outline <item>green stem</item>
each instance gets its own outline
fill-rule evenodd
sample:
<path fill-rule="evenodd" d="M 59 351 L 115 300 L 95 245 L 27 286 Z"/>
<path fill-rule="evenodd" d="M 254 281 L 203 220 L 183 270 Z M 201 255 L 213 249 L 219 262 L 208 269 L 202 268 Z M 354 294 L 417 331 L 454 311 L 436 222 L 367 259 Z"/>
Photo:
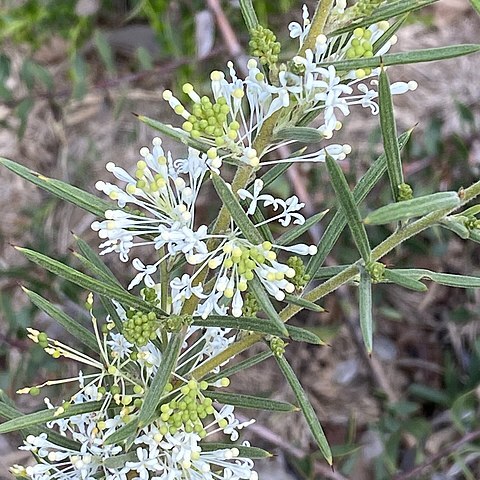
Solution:
<path fill-rule="evenodd" d="M 321 0 L 317 6 L 314 16 L 312 20 L 310 29 L 305 40 L 298 53 L 298 55 L 303 56 L 308 48 L 314 51 L 317 37 L 324 32 L 328 17 L 333 6 L 334 0 Z"/>
<path fill-rule="evenodd" d="M 377 261 L 408 239 L 418 234 L 428 228 L 436 224 L 462 206 L 468 203 L 476 197 L 480 195 L 480 181 L 459 193 L 461 200 L 460 206 L 453 209 L 441 210 L 431 213 L 395 232 L 375 248 L 371 251 L 371 261 Z M 191 374 L 196 378 L 201 378 L 233 356 L 238 354 L 252 346 L 263 338 L 261 334 L 252 334 L 244 338 L 230 346 L 218 355 L 212 358 L 196 369 Z M 358 264 L 361 260 L 355 263 L 306 294 L 303 298 L 309 301 L 315 302 L 353 279 L 358 273 Z M 280 312 L 281 319 L 286 322 L 303 308 L 296 305 L 290 304 Z"/>

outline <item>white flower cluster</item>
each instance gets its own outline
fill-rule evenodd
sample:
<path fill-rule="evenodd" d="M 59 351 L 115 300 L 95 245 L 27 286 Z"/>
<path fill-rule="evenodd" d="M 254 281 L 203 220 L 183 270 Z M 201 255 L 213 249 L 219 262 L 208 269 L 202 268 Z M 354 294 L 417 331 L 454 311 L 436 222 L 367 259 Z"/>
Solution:
<path fill-rule="evenodd" d="M 78 382 L 79 390 L 59 407 L 54 407 L 47 397 L 44 402 L 57 418 L 47 423 L 48 432 L 28 436 L 21 449 L 33 452 L 38 461 L 37 465 L 24 467 L 16 464 L 11 470 L 14 474 L 36 480 L 84 480 L 98 478 L 125 480 L 222 479 L 237 480 L 244 479 L 257 480 L 252 460 L 241 457 L 238 447 L 207 449 L 209 436 L 222 434 L 232 441 L 238 441 L 238 431 L 254 421 L 241 423 L 236 419 L 233 405 L 219 406 L 203 393 L 211 387 L 225 387 L 230 383 L 225 377 L 213 383 L 185 378 L 182 374 L 187 364 L 193 370 L 224 349 L 233 339 L 225 329 L 211 328 L 202 331 L 192 327 L 188 332 L 171 381 L 167 385 L 160 401 L 161 415 L 146 426 L 137 430 L 132 449 L 126 453 L 124 443 L 110 443 L 109 437 L 127 424 L 135 421 L 144 398 L 162 361 L 162 354 L 153 340 L 137 348 L 120 333 L 116 332 L 113 323 L 107 320 L 106 334 L 100 335 L 96 326 L 96 319 L 92 316 L 101 358 L 95 360 L 33 329 L 29 329 L 29 338 L 44 346 L 45 351 L 55 358 L 66 357 L 98 371 L 85 375 L 80 371 L 79 377 L 47 382 L 39 386 L 22 389 L 17 393 L 27 393 L 55 383 Z M 98 401 L 102 405 L 93 412 L 68 415 L 68 409 Z M 118 309 L 124 323 L 129 320 L 120 305 Z"/>

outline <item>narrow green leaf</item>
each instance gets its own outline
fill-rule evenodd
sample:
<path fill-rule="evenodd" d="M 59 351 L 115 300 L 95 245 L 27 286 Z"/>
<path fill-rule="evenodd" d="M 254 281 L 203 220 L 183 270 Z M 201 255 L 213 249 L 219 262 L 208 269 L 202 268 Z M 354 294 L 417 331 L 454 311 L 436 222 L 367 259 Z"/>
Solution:
<path fill-rule="evenodd" d="M 409 15 L 409 13 L 407 13 L 402 16 L 392 25 L 385 32 L 372 46 L 372 50 L 375 55 L 392 37 L 392 36 L 396 34 L 399 29 L 403 26 Z M 434 0 L 432 1 L 438 1 Z"/>
<path fill-rule="evenodd" d="M 387 171 L 390 183 L 392 194 L 394 201 L 399 201 L 399 186 L 404 183 L 403 173 L 399 147 L 397 140 L 397 132 L 394 114 L 392 98 L 390 87 L 390 83 L 386 72 L 382 67 L 379 77 L 379 106 L 380 122 L 384 148 L 387 160 Z"/>
<path fill-rule="evenodd" d="M 373 343 L 373 328 L 372 305 L 372 297 L 371 278 L 369 273 L 362 267 L 360 272 L 359 293 L 359 311 L 361 331 L 365 346 L 369 355 L 372 353 Z"/>
<path fill-rule="evenodd" d="M 139 423 L 137 417 L 121 427 L 112 434 L 105 439 L 104 442 L 105 445 L 120 444 L 132 435 L 136 434 Z"/>
<path fill-rule="evenodd" d="M 461 212 L 460 216 L 464 216 L 466 217 L 471 216 L 475 216 L 479 214 L 480 212 L 480 204 L 476 204 L 478 205 L 474 205 Z"/>
<path fill-rule="evenodd" d="M 480 16 L 480 0 L 469 0 L 472 6 L 476 11 Z"/>
<path fill-rule="evenodd" d="M 212 147 L 209 145 L 201 141 L 192 138 L 182 130 L 165 124 L 157 120 L 152 119 L 143 115 L 139 115 L 135 114 L 139 121 L 164 134 L 175 140 L 200 151 L 205 153 Z"/>
<path fill-rule="evenodd" d="M 463 288 L 480 288 L 480 277 L 434 272 L 426 269 L 395 269 L 395 272 L 405 275 L 416 280 L 419 280 L 423 278 L 429 279 L 437 283 L 447 286 Z"/>
<path fill-rule="evenodd" d="M 135 451 L 133 451 L 128 453 L 115 456 L 104 459 L 102 463 L 105 468 L 118 469 L 125 467 L 126 462 L 138 462 L 138 457 Z"/>
<path fill-rule="evenodd" d="M 318 252 L 312 257 L 307 265 L 306 273 L 315 276 L 317 271 L 323 263 L 332 249 L 347 223 L 346 217 L 340 209 L 335 215 L 327 227 L 318 245 Z M 367 195 L 379 181 L 386 169 L 386 157 L 383 153 L 371 166 L 354 188 L 353 193 L 354 198 L 357 204 L 364 200 Z M 398 140 L 399 145 L 401 150 L 405 146 L 410 137 L 412 130 L 409 130 L 401 135 Z"/>
<path fill-rule="evenodd" d="M 282 329 L 279 329 L 277 323 L 270 318 L 244 317 L 210 315 L 210 316 L 205 319 L 195 316 L 193 326 L 230 328 L 239 330 L 252 331 L 269 335 L 282 335 L 285 327 L 282 321 Z"/>
<path fill-rule="evenodd" d="M 285 297 L 284 302 L 289 303 L 303 307 L 305 309 L 321 313 L 325 311 L 325 309 L 319 305 L 318 305 L 303 298 L 290 294 L 286 294 Z"/>
<path fill-rule="evenodd" d="M 265 173 L 260 177 L 263 182 L 264 188 L 265 188 L 272 183 L 279 177 L 284 174 L 293 163 L 291 162 L 287 162 L 285 163 L 280 163 L 276 165 L 271 168 Z M 253 191 L 253 182 L 247 189 L 252 193 Z"/>
<path fill-rule="evenodd" d="M 386 269 L 384 272 L 385 279 L 402 287 L 421 292 L 424 292 L 428 290 L 427 286 L 421 282 L 401 273 L 397 270 Z"/>
<path fill-rule="evenodd" d="M 325 215 L 329 212 L 329 210 L 325 210 L 314 215 L 306 220 L 304 224 L 300 225 L 296 225 L 288 231 L 279 237 L 275 242 L 276 245 L 288 245 L 294 241 L 304 233 L 308 231 L 311 227 L 321 221 Z"/>
<path fill-rule="evenodd" d="M 269 350 L 264 351 L 244 360 L 228 368 L 221 370 L 219 373 L 205 377 L 205 380 L 209 382 L 209 383 L 213 383 L 222 378 L 227 377 L 227 378 L 239 372 L 252 367 L 264 361 L 272 356 L 274 354 Z"/>
<path fill-rule="evenodd" d="M 146 426 L 154 414 L 157 407 L 161 400 L 161 397 L 175 367 L 179 353 L 183 343 L 183 335 L 174 332 L 171 337 L 167 346 L 163 354 L 162 361 L 147 391 L 138 416 L 138 424 L 140 428 Z"/>
<path fill-rule="evenodd" d="M 257 229 L 251 221 L 241 206 L 238 199 L 232 192 L 229 186 L 218 174 L 212 172 L 211 175 L 212 181 L 216 191 L 231 215 L 236 224 L 240 229 L 247 240 L 254 244 L 258 244 L 262 243 L 262 238 L 258 232 Z"/>
<path fill-rule="evenodd" d="M 436 2 L 437 0 L 425 0 L 421 1 L 417 0 L 399 0 L 395 2 L 388 2 L 377 9 L 370 15 L 332 32 L 332 35 L 338 35 L 352 31 L 356 28 L 361 27 L 367 27 L 383 20 L 388 20 L 394 17 L 419 9 Z"/>
<path fill-rule="evenodd" d="M 461 220 L 461 217 L 457 216 L 448 216 L 441 220 L 439 225 L 455 233 L 463 239 L 468 239 L 470 236 L 470 231 L 464 224 Z"/>
<path fill-rule="evenodd" d="M 286 325 L 288 331 L 291 339 L 297 341 L 301 341 L 312 344 L 322 346 L 327 344 L 321 339 L 316 334 L 311 331 L 304 328 L 298 327 L 291 325 Z"/>
<path fill-rule="evenodd" d="M 298 411 L 298 407 L 292 404 L 288 403 L 261 397 L 234 393 L 228 393 L 222 392 L 205 390 L 207 391 L 203 391 L 203 395 L 222 404 L 231 405 L 238 407 L 271 411 L 276 411 L 289 412 Z"/>
<path fill-rule="evenodd" d="M 88 243 L 76 235 L 74 234 L 75 239 L 79 250 L 85 259 L 87 259 L 91 264 L 97 268 L 97 271 L 102 272 L 102 278 L 107 279 L 116 284 L 121 285 L 118 280 L 112 272 L 105 264 L 100 258 L 96 252 L 90 247 Z"/>
<path fill-rule="evenodd" d="M 365 224 L 379 225 L 421 216 L 426 215 L 432 212 L 445 209 L 453 209 L 460 205 L 461 200 L 456 192 L 440 192 L 433 194 L 424 196 L 392 204 L 386 205 L 369 214 L 364 221 Z"/>
<path fill-rule="evenodd" d="M 102 408 L 103 402 L 101 401 L 94 402 L 89 402 L 71 405 L 67 410 L 55 416 L 56 409 L 49 409 L 21 416 L 7 421 L 0 425 L 0 434 L 1 434 L 24 429 L 33 426 L 46 423 L 53 420 L 71 417 L 72 416 L 98 411 Z"/>
<path fill-rule="evenodd" d="M 118 282 L 112 280 L 112 278 L 108 275 L 101 269 L 99 268 L 78 252 L 74 251 L 73 250 L 72 254 L 93 276 L 102 281 L 116 287 L 120 286 Z"/>
<path fill-rule="evenodd" d="M 318 268 L 315 275 L 314 279 L 327 279 L 332 277 L 340 273 L 345 269 L 350 267 L 350 265 L 337 265 L 339 266 L 322 267 Z"/>
<path fill-rule="evenodd" d="M 242 15 L 246 26 L 248 31 L 250 31 L 258 27 L 259 23 L 256 13 L 251 0 L 240 0 L 240 6 Z"/>
<path fill-rule="evenodd" d="M 38 294 L 23 287 L 22 288 L 23 290 L 34 304 L 52 318 L 65 328 L 65 330 L 71 334 L 83 344 L 95 352 L 99 352 L 99 347 L 95 337 L 88 329 L 83 326 Z"/>
<path fill-rule="evenodd" d="M 353 237 L 353 239 L 364 261 L 368 262 L 370 258 L 370 248 L 365 228 L 361 220 L 360 213 L 356 205 L 355 199 L 349 187 L 345 177 L 339 165 L 330 155 L 326 154 L 326 163 L 330 178 L 338 200 L 339 205 L 345 216 Z"/>
<path fill-rule="evenodd" d="M 472 44 L 464 44 L 445 47 L 439 47 L 399 53 L 392 53 L 374 57 L 340 61 L 326 62 L 318 64 L 319 67 L 327 67 L 332 64 L 338 71 L 348 71 L 363 68 L 374 68 L 382 66 L 388 66 L 406 64 L 420 63 L 447 59 L 470 54 L 480 51 L 480 45 Z"/>
<path fill-rule="evenodd" d="M 18 138 L 23 138 L 28 124 L 29 115 L 34 105 L 34 101 L 31 97 L 27 97 L 22 100 L 15 108 L 14 112 L 20 121 L 20 124 L 17 131 Z"/>
<path fill-rule="evenodd" d="M 257 459 L 268 458 L 274 456 L 267 451 L 257 447 L 249 447 L 241 445 L 224 443 L 217 443 L 209 442 L 207 443 L 200 443 L 202 451 L 207 452 L 215 452 L 213 451 L 235 448 L 239 449 L 239 456 L 243 458 Z"/>
<path fill-rule="evenodd" d="M 13 172 L 50 193 L 83 209 L 98 216 L 104 216 L 105 210 L 115 208 L 114 205 L 78 188 L 58 180 L 48 178 L 22 165 L 7 159 L 0 157 L 0 163 Z"/>
<path fill-rule="evenodd" d="M 51 429 L 37 425 L 32 425 L 23 430 L 19 430 L 25 438 L 29 434 L 37 436 L 46 432 L 48 440 L 57 445 L 70 449 L 78 451 L 81 447 L 81 444 L 67 437 L 62 436 Z M 13 420 L 21 417 L 25 415 L 10 404 L 11 400 L 0 390 L 0 417 L 4 418 L 8 420 Z"/>
<path fill-rule="evenodd" d="M 288 331 L 278 313 L 272 303 L 269 296 L 265 290 L 265 289 L 259 280 L 255 275 L 254 278 L 250 281 L 251 289 L 260 307 L 265 313 L 269 319 L 275 323 L 281 336 L 285 336 L 288 337 L 289 335 Z"/>
<path fill-rule="evenodd" d="M 322 142 L 326 139 L 319 130 L 315 128 L 309 127 L 289 127 L 291 128 L 286 128 L 279 131 L 275 134 L 275 140 L 290 141 L 294 141 L 304 143 L 318 143 Z"/>
<path fill-rule="evenodd" d="M 318 445 L 326 461 L 331 465 L 333 464 L 333 460 L 331 450 L 322 428 L 313 408 L 307 397 L 306 393 L 300 383 L 293 370 L 283 355 L 280 357 L 274 356 L 281 370 L 291 387 L 298 401 L 299 405 L 308 424 L 313 437 Z"/>
<path fill-rule="evenodd" d="M 97 30 L 94 35 L 93 39 L 97 50 L 103 63 L 105 66 L 109 74 L 115 74 L 116 70 L 111 47 L 106 37 L 101 31 Z"/>
<path fill-rule="evenodd" d="M 29 260 L 39 265 L 49 271 L 81 287 L 104 296 L 115 299 L 120 302 L 124 306 L 128 306 L 148 312 L 154 310 L 160 316 L 166 316 L 167 314 L 158 308 L 129 293 L 121 288 L 101 281 L 77 271 L 74 269 L 60 262 L 38 252 L 28 249 L 20 247 L 14 247 L 19 251 L 25 255 Z"/>

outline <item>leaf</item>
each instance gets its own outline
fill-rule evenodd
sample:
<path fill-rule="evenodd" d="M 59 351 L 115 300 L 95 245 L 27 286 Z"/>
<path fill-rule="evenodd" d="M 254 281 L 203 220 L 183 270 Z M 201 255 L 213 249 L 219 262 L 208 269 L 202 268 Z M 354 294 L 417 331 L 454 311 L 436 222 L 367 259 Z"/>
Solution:
<path fill-rule="evenodd" d="M 286 325 L 286 327 L 291 339 L 297 341 L 301 341 L 312 344 L 319 345 L 327 345 L 324 341 L 320 339 L 320 337 L 311 331 L 304 328 L 297 327 L 292 325 Z"/>
<path fill-rule="evenodd" d="M 469 0 L 472 6 L 476 11 L 480 16 L 480 0 Z"/>
<path fill-rule="evenodd" d="M 234 375 L 234 374 L 249 368 L 258 364 L 271 357 L 273 354 L 270 349 L 265 351 L 239 362 L 235 365 L 225 369 L 221 370 L 219 373 L 212 375 L 206 377 L 205 380 L 210 383 L 213 383 L 220 379 Z"/>
<path fill-rule="evenodd" d="M 73 87 L 72 97 L 77 100 L 80 100 L 86 95 L 88 87 L 87 86 L 87 80 L 88 66 L 83 56 L 76 52 L 75 52 L 71 60 L 70 65 L 71 63 L 70 74 L 72 79 Z"/>
<path fill-rule="evenodd" d="M 390 183 L 392 194 L 394 201 L 399 201 L 399 186 L 404 183 L 400 151 L 397 141 L 397 132 L 394 114 L 390 84 L 386 71 L 382 67 L 379 77 L 379 106 L 380 122 L 383 141 L 387 162 L 387 171 Z"/>
<path fill-rule="evenodd" d="M 320 267 L 317 271 L 314 278 L 317 279 L 327 279 L 332 277 L 340 273 L 345 269 L 350 267 L 350 265 L 337 265 L 339 266 Z"/>
<path fill-rule="evenodd" d="M 274 356 L 281 370 L 291 387 L 295 395 L 312 434 L 312 435 L 329 465 L 333 465 L 333 460 L 331 450 L 322 428 L 313 408 L 304 390 L 294 372 L 284 356 Z"/>
<path fill-rule="evenodd" d="M 247 395 L 235 393 L 229 393 L 208 390 L 203 391 L 203 395 L 225 405 L 232 405 L 236 407 L 265 410 L 268 411 L 274 411 L 289 412 L 298 411 L 298 407 L 289 403 L 256 396 Z"/>
<path fill-rule="evenodd" d="M 335 244 L 347 223 L 346 217 L 340 209 L 335 215 L 327 227 L 318 245 L 318 252 L 312 257 L 307 265 L 306 273 L 315 276 L 315 273 L 323 263 Z M 364 200 L 367 195 L 373 188 L 380 179 L 386 169 L 386 157 L 383 153 L 371 166 L 354 188 L 353 193 L 354 198 L 357 204 Z M 412 130 L 409 130 L 401 135 L 398 140 L 399 145 L 401 150 L 405 146 L 410 137 Z"/>
<path fill-rule="evenodd" d="M 49 409 L 21 416 L 7 421 L 0 425 L 0 434 L 1 434 L 24 429 L 33 426 L 46 423 L 53 420 L 71 417 L 72 416 L 99 411 L 102 407 L 104 402 L 101 401 L 89 402 L 71 405 L 68 409 L 58 415 L 54 415 L 57 409 Z"/>
<path fill-rule="evenodd" d="M 36 306 L 65 328 L 65 330 L 71 334 L 83 344 L 95 352 L 99 352 L 99 347 L 96 338 L 90 331 L 38 294 L 22 286 L 22 289 Z"/>
<path fill-rule="evenodd" d="M 159 121 L 150 118 L 143 115 L 134 114 L 138 119 L 140 121 L 145 124 L 177 141 L 202 152 L 205 153 L 211 148 L 211 146 L 201 141 L 192 138 L 182 130 L 163 123 Z"/>
<path fill-rule="evenodd" d="M 373 53 L 376 54 L 392 37 L 404 24 L 407 19 L 409 14 L 407 13 L 402 16 L 392 25 L 385 32 L 372 46 Z M 438 0 L 433 0 L 436 1 Z"/>
<path fill-rule="evenodd" d="M 455 233 L 463 239 L 468 239 L 470 236 L 470 231 L 464 224 L 458 216 L 448 216 L 440 221 L 439 225 Z"/>
<path fill-rule="evenodd" d="M 285 128 L 279 131 L 275 135 L 274 140 L 291 141 L 306 143 L 318 143 L 322 142 L 326 139 L 319 130 L 315 128 L 309 127 L 291 127 L 289 128 Z"/>
<path fill-rule="evenodd" d="M 46 432 L 48 440 L 55 444 L 65 448 L 77 451 L 81 448 L 81 444 L 67 437 L 62 436 L 51 429 L 47 429 L 46 427 L 38 426 L 30 426 L 25 430 L 19 430 L 25 438 L 29 434 L 37 436 Z M 0 390 L 1 397 L 0 402 L 0 417 L 6 418 L 8 420 L 12 420 L 24 416 L 24 414 L 9 404 L 11 400 L 2 393 L 4 392 Z"/>
<path fill-rule="evenodd" d="M 203 327 L 216 327 L 237 329 L 238 330 L 253 331 L 269 335 L 281 335 L 282 337 L 285 327 L 282 321 L 282 329 L 279 329 L 277 323 L 270 318 L 265 319 L 254 317 L 241 317 L 225 316 L 211 315 L 205 319 L 197 317 L 194 318 L 193 325 Z"/>
<path fill-rule="evenodd" d="M 0 83 L 5 83 L 5 82 L 8 78 L 10 75 L 11 61 L 9 56 L 3 53 L 0 53 Z"/>
<path fill-rule="evenodd" d="M 272 303 L 269 296 L 261 283 L 255 275 L 254 278 L 250 281 L 251 289 L 250 291 L 253 293 L 260 307 L 264 312 L 269 319 L 274 322 L 281 336 L 289 337 L 288 331 L 278 313 Z"/>
<path fill-rule="evenodd" d="M 267 451 L 257 447 L 252 447 L 234 444 L 222 443 L 217 443 L 209 442 L 207 443 L 200 443 L 201 448 L 203 452 L 212 452 L 220 450 L 235 448 L 239 450 L 239 457 L 245 458 L 256 459 L 268 458 L 274 456 Z"/>
<path fill-rule="evenodd" d="M 325 311 L 325 309 L 319 305 L 316 304 L 301 297 L 290 294 L 286 294 L 285 297 L 284 302 L 289 303 L 300 306 L 306 309 L 320 313 Z"/>
<path fill-rule="evenodd" d="M 397 221 L 425 215 L 435 211 L 446 209 L 453 209 L 460 206 L 461 201 L 457 192 L 440 192 L 392 204 L 386 205 L 369 214 L 364 220 L 364 224 L 380 225 Z"/>
<path fill-rule="evenodd" d="M 370 261 L 370 247 L 364 225 L 362 224 L 360 213 L 356 205 L 355 199 L 348 185 L 345 177 L 338 163 L 327 153 L 326 156 L 326 163 L 330 178 L 338 200 L 340 208 L 343 212 L 345 216 L 356 246 L 365 262 Z"/>
<path fill-rule="evenodd" d="M 15 113 L 20 120 L 20 124 L 17 133 L 20 139 L 23 137 L 28 123 L 29 114 L 32 109 L 34 105 L 34 101 L 31 97 L 27 97 L 22 100 L 15 108 Z"/>
<path fill-rule="evenodd" d="M 372 305 L 372 298 L 371 277 L 363 266 L 360 271 L 359 294 L 359 310 L 360 324 L 363 340 L 368 354 L 371 355 L 373 347 L 373 328 Z"/>
<path fill-rule="evenodd" d="M 261 244 L 263 240 L 257 230 L 257 229 L 248 217 L 238 200 L 231 190 L 230 186 L 216 173 L 212 172 L 211 176 L 214 187 L 222 201 L 228 210 L 233 219 L 247 240 L 254 244 Z"/>
<path fill-rule="evenodd" d="M 374 57 L 339 61 L 325 62 L 317 64 L 319 68 L 326 67 L 333 65 L 337 71 L 348 71 L 363 68 L 374 68 L 382 66 L 409 64 L 426 62 L 449 59 L 474 53 L 480 51 L 480 45 L 472 44 L 461 44 L 452 46 L 418 50 L 399 53 L 392 53 Z"/>
<path fill-rule="evenodd" d="M 138 462 L 138 457 L 135 450 L 128 453 L 114 456 L 103 459 L 102 464 L 105 468 L 115 469 L 119 469 L 125 466 L 126 462 Z"/>
<path fill-rule="evenodd" d="M 112 434 L 105 439 L 104 442 L 105 445 L 119 444 L 123 442 L 132 435 L 136 434 L 139 422 L 137 417 L 128 423 L 124 425 L 117 430 Z"/>
<path fill-rule="evenodd" d="M 106 210 L 115 208 L 114 205 L 76 187 L 55 179 L 48 178 L 38 173 L 33 171 L 22 165 L 7 159 L 0 157 L 0 163 L 13 172 L 32 183 L 62 199 L 67 201 L 97 216 L 103 217 Z"/>
<path fill-rule="evenodd" d="M 259 23 L 256 13 L 251 0 L 240 0 L 240 6 L 242 15 L 246 26 L 248 31 L 250 31 L 258 27 Z"/>
<path fill-rule="evenodd" d="M 175 367 L 179 353 L 183 343 L 184 336 L 178 333 L 173 333 L 163 354 L 161 363 L 145 395 L 144 400 L 139 413 L 138 420 L 139 429 L 145 427 L 154 415 L 157 407 L 161 400 L 162 395 Z"/>
<path fill-rule="evenodd" d="M 74 234 L 74 237 L 77 243 L 78 248 L 83 256 L 96 270 L 104 279 L 120 286 L 122 285 L 120 283 L 112 272 L 105 264 L 91 247 L 81 238 Z"/>
<path fill-rule="evenodd" d="M 306 220 L 304 224 L 300 225 L 296 225 L 288 231 L 279 237 L 275 242 L 276 245 L 289 245 L 304 233 L 308 231 L 311 227 L 321 221 L 325 215 L 329 212 L 329 210 L 325 210 L 314 215 Z"/>
<path fill-rule="evenodd" d="M 463 288 L 480 288 L 480 277 L 469 276 L 453 274 L 435 272 L 425 269 L 396 269 L 393 271 L 417 280 L 424 278 L 426 278 L 442 285 Z"/>
<path fill-rule="evenodd" d="M 338 35 L 352 31 L 356 28 L 361 27 L 367 27 L 377 22 L 395 17 L 419 9 L 436 2 L 437 0 L 425 0 L 421 1 L 417 0 L 399 0 L 395 2 L 388 2 L 377 9 L 370 15 L 332 32 L 332 35 Z"/>
<path fill-rule="evenodd" d="M 116 72 L 115 63 L 113 58 L 112 49 L 105 36 L 100 30 L 96 30 L 95 34 L 93 39 L 97 50 L 99 54 L 102 61 L 106 68 L 108 73 L 112 75 Z"/>
<path fill-rule="evenodd" d="M 427 286 L 421 282 L 401 273 L 397 270 L 385 269 L 384 274 L 385 279 L 400 286 L 410 289 L 415 291 L 424 292 L 428 290 Z"/>
<path fill-rule="evenodd" d="M 37 264 L 51 272 L 81 287 L 104 296 L 115 299 L 120 302 L 124 306 L 129 306 L 147 312 L 156 311 L 158 316 L 166 316 L 167 314 L 158 308 L 127 292 L 123 288 L 108 284 L 82 273 L 60 262 L 38 252 L 28 249 L 20 247 L 14 247 L 19 251 L 25 255 L 29 260 Z"/>

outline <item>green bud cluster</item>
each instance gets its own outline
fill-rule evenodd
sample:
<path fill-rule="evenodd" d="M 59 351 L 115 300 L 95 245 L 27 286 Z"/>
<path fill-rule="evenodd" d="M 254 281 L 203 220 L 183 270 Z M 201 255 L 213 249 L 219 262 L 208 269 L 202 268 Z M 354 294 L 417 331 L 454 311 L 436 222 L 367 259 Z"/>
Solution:
<path fill-rule="evenodd" d="M 398 185 L 398 201 L 412 200 L 413 196 L 413 190 L 410 185 L 406 183 L 401 183 L 403 184 Z"/>
<path fill-rule="evenodd" d="M 310 275 L 306 273 L 306 268 L 301 258 L 295 256 L 291 256 L 287 261 L 287 265 L 295 271 L 295 276 L 291 280 L 297 289 L 303 289 L 308 282 L 310 281 L 311 277 Z"/>
<path fill-rule="evenodd" d="M 244 303 L 242 309 L 243 315 L 246 317 L 256 317 L 259 309 L 259 305 L 257 300 L 253 293 L 249 292 L 247 292 L 244 299 Z"/>
<path fill-rule="evenodd" d="M 278 357 L 282 357 L 284 355 L 286 347 L 286 344 L 281 338 L 277 337 L 273 337 L 270 341 L 270 347 L 274 355 Z"/>
<path fill-rule="evenodd" d="M 359 0 L 352 8 L 353 12 L 354 12 L 356 17 L 360 17 L 367 16 L 371 15 L 385 0 Z"/>
<path fill-rule="evenodd" d="M 157 291 L 153 288 L 149 287 L 146 287 L 141 290 L 141 294 L 145 301 L 152 304 L 153 305 L 157 305 L 159 302 Z"/>
<path fill-rule="evenodd" d="M 379 262 L 371 262 L 366 265 L 366 270 L 370 276 L 372 280 L 373 283 L 378 283 L 382 281 L 384 277 L 385 268 L 386 268 L 384 264 Z"/>
<path fill-rule="evenodd" d="M 182 126 L 183 130 L 189 133 L 191 137 L 196 139 L 202 136 L 213 138 L 217 146 L 220 147 L 226 143 L 226 138 L 234 141 L 237 137 L 240 124 L 235 120 L 226 125 L 227 120 L 230 109 L 224 97 L 219 97 L 214 104 L 211 101 L 207 96 L 202 96 L 199 102 L 195 103 L 192 108 L 192 113 Z M 185 84 L 183 89 L 186 94 L 191 88 L 191 84 Z"/>
<path fill-rule="evenodd" d="M 183 326 L 190 325 L 193 321 L 193 317 L 189 315 L 171 315 L 163 320 L 162 327 L 168 332 L 179 332 Z"/>
<path fill-rule="evenodd" d="M 125 338 L 131 343 L 139 347 L 146 345 L 151 340 L 156 339 L 156 332 L 159 326 L 159 323 L 154 312 L 149 312 L 147 313 L 131 309 L 127 311 L 127 319 L 124 323 L 122 332 Z"/>
<path fill-rule="evenodd" d="M 346 58 L 350 59 L 369 58 L 373 57 L 373 46 L 370 40 L 371 40 L 372 32 L 367 29 L 358 27 L 354 31 L 350 46 L 346 52 Z M 371 74 L 371 68 L 357 69 L 356 74 L 357 78 L 362 78 Z"/>
<path fill-rule="evenodd" d="M 473 216 L 469 216 L 464 222 L 465 227 L 469 230 L 471 231 L 476 229 L 480 229 L 480 220 Z"/>
<path fill-rule="evenodd" d="M 250 31 L 251 39 L 249 43 L 251 54 L 259 58 L 260 63 L 263 65 L 275 65 L 278 61 L 278 56 L 281 50 L 281 44 L 275 40 L 277 40 L 275 34 L 269 29 L 260 25 Z"/>
<path fill-rule="evenodd" d="M 173 436 L 182 426 L 187 433 L 196 432 L 201 438 L 205 437 L 207 433 L 204 427 L 203 421 L 208 415 L 212 415 L 214 412 L 213 402 L 211 398 L 205 397 L 201 392 L 206 390 L 210 385 L 205 381 L 198 382 L 193 379 L 180 388 L 180 395 L 168 402 L 161 405 L 160 410 L 160 419 L 165 423 L 160 428 L 160 432 L 163 436 L 169 432 Z M 171 392 L 174 388 L 172 384 L 168 383 L 165 389 L 165 394 Z M 226 420 L 220 420 L 218 425 L 222 428 L 227 426 Z M 223 386 L 228 386 L 229 382 L 226 378 L 221 381 Z"/>
<path fill-rule="evenodd" d="M 131 194 L 135 192 L 135 188 L 138 188 L 142 190 L 147 193 L 153 193 L 157 192 L 165 187 L 167 183 L 167 181 L 161 174 L 157 173 L 151 177 L 151 174 L 145 176 L 145 170 L 149 170 L 147 164 L 144 160 L 137 161 L 135 176 L 137 180 L 136 187 L 132 185 L 127 186 L 126 192 Z M 159 163 L 165 165 L 167 161 L 165 156 L 157 158 Z"/>
<path fill-rule="evenodd" d="M 46 333 L 42 332 L 41 331 L 38 335 L 38 343 L 41 348 L 47 348 L 48 346 L 48 337 Z"/>

